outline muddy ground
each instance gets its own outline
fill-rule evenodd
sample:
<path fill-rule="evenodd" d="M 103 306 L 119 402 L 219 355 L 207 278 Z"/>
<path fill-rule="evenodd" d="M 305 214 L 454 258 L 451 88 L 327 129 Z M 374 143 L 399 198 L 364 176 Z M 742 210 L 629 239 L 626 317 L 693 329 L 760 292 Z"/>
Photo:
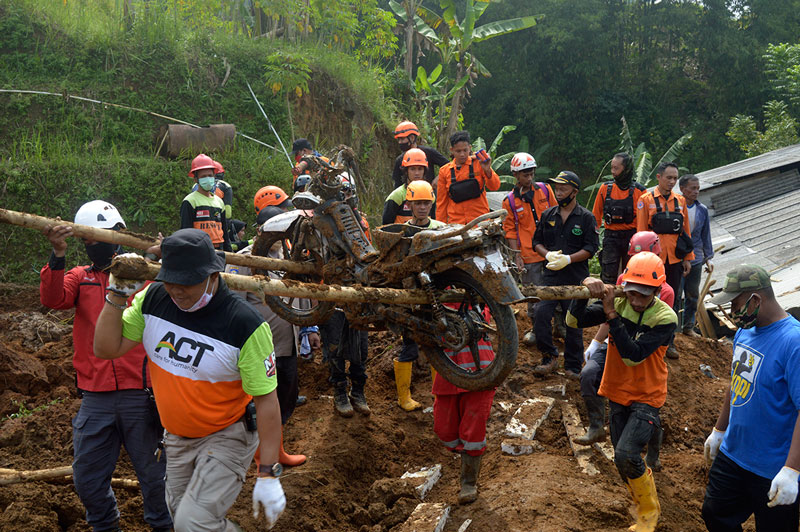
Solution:
<path fill-rule="evenodd" d="M 531 371 L 540 358 L 536 350 L 521 347 L 516 369 L 498 390 L 488 432 L 488 450 L 483 462 L 478 502 L 462 508 L 456 505 L 459 459 L 447 452 L 434 435 L 432 413 L 406 413 L 397 406 L 391 359 L 400 339 L 388 333 L 371 334 L 367 394 L 373 415 L 343 419 L 334 415 L 326 368 L 319 359 L 301 365 L 301 391 L 310 401 L 297 409 L 285 430 L 286 450 L 309 454 L 308 463 L 285 473 L 282 482 L 289 505 L 274 530 L 385 532 L 403 521 L 418 503 L 382 480 L 398 477 L 407 470 L 439 462 L 444 474 L 425 501 L 453 504 L 445 532 L 455 532 L 466 519 L 473 519 L 468 531 L 620 531 L 632 523 L 629 497 L 612 463 L 596 451 L 592 461 L 601 473 L 593 477 L 581 472 L 570 450 L 561 415 L 561 400 L 576 403 L 586 424 L 585 412 L 576 383 L 559 374 L 546 378 L 535 377 Z M 37 287 L 0 284 L 0 468 L 43 469 L 71 464 L 71 420 L 79 406 L 71 363 L 71 311 L 50 311 L 39 304 Z M 658 532 L 705 530 L 700 513 L 707 472 L 702 451 L 704 440 L 716 418 L 729 368 L 730 345 L 678 336 L 676 344 L 681 354 L 679 361 L 669 360 L 669 396 L 661 414 L 665 432 L 662 454 L 663 471 L 655 474 L 662 510 Z M 88 531 L 83 510 L 69 479 L 52 482 L 33 482 L 0 487 L 0 531 Z M 511 414 L 498 406 L 500 401 L 517 403 L 543 393 L 545 387 L 566 382 L 566 396 L 560 399 L 536 436 L 536 451 L 532 455 L 513 457 L 500 454 L 501 433 Z M 137 491 L 116 488 L 124 531 L 149 531 L 143 520 L 141 498 Z M 247 484 L 229 515 L 250 532 L 264 528 L 251 517 L 251 492 L 255 474 L 252 467 Z M 414 370 L 414 398 L 431 407 L 430 373 L 421 360 Z M 136 478 L 123 452 L 114 477 Z M 697 367 L 705 362 L 720 379 L 708 378 Z M 528 329 L 527 317 L 518 317 L 521 333 Z"/>

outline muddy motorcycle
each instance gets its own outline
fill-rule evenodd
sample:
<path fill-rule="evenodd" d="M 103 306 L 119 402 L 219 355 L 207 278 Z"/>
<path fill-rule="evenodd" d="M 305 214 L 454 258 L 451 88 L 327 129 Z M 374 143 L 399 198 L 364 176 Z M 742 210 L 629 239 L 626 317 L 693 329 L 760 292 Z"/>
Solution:
<path fill-rule="evenodd" d="M 265 223 L 252 251 L 257 255 L 277 254 L 279 246 L 283 258 L 314 265 L 313 274 L 286 273 L 284 279 L 358 287 L 382 287 L 424 290 L 430 301 L 421 305 L 397 305 L 381 303 L 335 303 L 328 301 L 305 302 L 268 295 L 265 300 L 278 315 L 297 325 L 319 324 L 328 319 L 337 305 L 345 314 L 353 328 L 372 331 L 388 329 L 418 342 L 435 369 L 454 385 L 470 390 L 491 388 L 502 382 L 515 365 L 518 343 L 518 330 L 510 304 L 525 299 L 512 276 L 501 223 L 506 211 L 489 212 L 466 225 L 450 225 L 434 230 L 426 230 L 403 224 L 391 224 L 374 229 L 372 245 L 361 225 L 355 196 L 346 200 L 342 190 L 347 188 L 340 175 L 355 175 L 352 150 L 341 148 L 329 163 L 319 157 L 305 157 L 313 179 L 306 191 L 295 194 L 292 200 L 296 210 L 278 215 Z M 472 354 L 477 370 L 465 370 L 451 361 L 444 351 L 457 352 L 467 347 Z M 478 356 L 480 339 L 490 342 L 495 353 L 494 362 L 481 364 Z"/>

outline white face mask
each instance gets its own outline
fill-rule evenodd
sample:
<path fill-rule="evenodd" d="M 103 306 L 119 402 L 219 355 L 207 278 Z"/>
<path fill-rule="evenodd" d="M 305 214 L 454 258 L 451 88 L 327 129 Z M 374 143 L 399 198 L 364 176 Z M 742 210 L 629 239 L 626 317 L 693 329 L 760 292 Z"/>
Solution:
<path fill-rule="evenodd" d="M 174 299 L 172 299 L 173 303 L 181 310 L 185 312 L 194 312 L 207 306 L 211 300 L 213 296 L 213 292 L 209 291 L 210 277 L 207 280 L 206 288 L 204 288 L 204 292 L 198 300 L 188 309 L 184 309 L 180 307 Z"/>

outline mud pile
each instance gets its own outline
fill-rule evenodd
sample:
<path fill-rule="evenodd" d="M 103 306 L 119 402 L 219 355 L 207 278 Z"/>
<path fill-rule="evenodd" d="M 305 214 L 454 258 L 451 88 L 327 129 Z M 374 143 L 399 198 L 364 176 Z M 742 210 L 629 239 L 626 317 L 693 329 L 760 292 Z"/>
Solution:
<path fill-rule="evenodd" d="M 373 416 L 344 419 L 334 416 L 327 369 L 318 358 L 308 363 L 300 362 L 301 393 L 310 397 L 307 404 L 298 408 L 285 429 L 286 450 L 308 454 L 308 464 L 285 472 L 282 481 L 289 505 L 274 530 L 386 532 L 405 520 L 418 502 L 406 484 L 395 480 L 406 471 L 440 463 L 443 476 L 424 500 L 453 504 L 446 532 L 455 532 L 466 519 L 473 519 L 468 531 L 618 531 L 632 524 L 629 497 L 612 463 L 595 450 L 592 462 L 601 472 L 593 477 L 582 472 L 572 454 L 560 415 L 565 401 L 577 406 L 585 424 L 586 418 L 577 383 L 557 374 L 543 379 L 531 373 L 540 358 L 536 350 L 521 347 L 517 367 L 498 390 L 488 432 L 488 447 L 479 481 L 479 501 L 463 508 L 454 504 L 458 490 L 459 460 L 445 450 L 433 433 L 433 415 L 420 410 L 409 414 L 397 407 L 391 361 L 401 339 L 388 333 L 370 334 L 367 393 Z M 0 469 L 47 469 L 71 464 L 71 420 L 79 406 L 71 363 L 71 312 L 53 312 L 40 306 L 37 288 L 0 284 Z M 662 509 L 659 532 L 705 530 L 700 515 L 707 471 L 702 454 L 703 441 L 715 421 L 729 371 L 730 345 L 679 336 L 675 342 L 681 354 L 679 361 L 669 360 L 669 395 L 661 416 L 665 431 L 661 458 L 665 468 L 655 476 Z M 60 481 L 24 483 L 0 487 L 0 531 L 89 531 L 70 479 Z M 514 411 L 499 404 L 517 404 L 529 398 L 546 395 L 545 388 L 566 383 L 566 391 L 536 433 L 535 453 L 513 458 L 500 452 L 503 429 Z M 136 490 L 115 489 L 125 531 L 142 532 L 150 530 L 142 520 L 141 498 Z M 244 489 L 229 515 L 247 530 L 263 529 L 252 517 L 250 496 L 254 479 L 253 468 Z M 414 397 L 426 407 L 433 405 L 429 368 L 421 359 L 413 371 Z M 136 479 L 123 450 L 114 477 Z M 717 378 L 710 378 L 700 371 L 699 364 L 709 364 Z M 518 317 L 520 332 L 528 329 L 527 317 Z M 587 342 L 594 330 L 586 330 Z"/>

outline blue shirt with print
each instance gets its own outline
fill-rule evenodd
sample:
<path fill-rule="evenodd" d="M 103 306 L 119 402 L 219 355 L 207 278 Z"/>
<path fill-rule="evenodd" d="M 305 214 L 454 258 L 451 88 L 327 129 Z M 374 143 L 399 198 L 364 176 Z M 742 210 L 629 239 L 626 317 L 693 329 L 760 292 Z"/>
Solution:
<path fill-rule="evenodd" d="M 730 416 L 728 426 L 720 450 L 746 470 L 767 479 L 772 479 L 786 462 L 800 405 L 800 322 L 790 316 L 764 327 L 738 330 L 734 338 L 731 383 Z"/>

